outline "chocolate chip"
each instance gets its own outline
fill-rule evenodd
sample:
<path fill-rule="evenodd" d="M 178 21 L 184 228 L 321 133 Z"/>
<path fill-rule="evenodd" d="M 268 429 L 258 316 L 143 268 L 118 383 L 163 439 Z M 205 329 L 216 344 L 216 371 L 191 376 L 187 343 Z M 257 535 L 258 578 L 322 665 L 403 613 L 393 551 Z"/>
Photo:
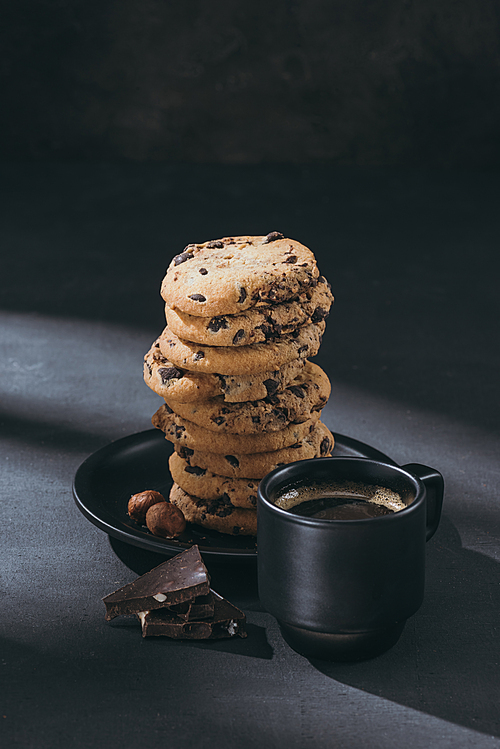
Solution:
<path fill-rule="evenodd" d="M 279 232 L 274 231 L 268 234 L 265 239 L 265 243 L 269 243 L 275 241 L 279 239 L 283 239 L 284 235 Z"/>
<path fill-rule="evenodd" d="M 172 414 L 173 412 L 173 411 L 165 402 L 164 407 L 164 408 L 167 414 Z"/>
<path fill-rule="evenodd" d="M 268 379 L 263 382 L 263 383 L 266 389 L 267 393 L 268 396 L 273 395 L 277 392 L 278 386 L 278 382 L 272 379 Z"/>
<path fill-rule="evenodd" d="M 262 331 L 267 341 L 280 335 L 281 335 L 283 326 L 275 321 L 271 316 L 267 316 L 266 319 L 267 322 L 257 327 Z"/>
<path fill-rule="evenodd" d="M 178 255 L 176 255 L 173 259 L 174 265 L 176 266 L 184 262 L 193 258 L 193 254 L 190 252 L 183 252 Z"/>
<path fill-rule="evenodd" d="M 229 498 L 226 493 L 217 499 L 210 501 L 207 505 L 207 510 L 209 514 L 216 515 L 220 517 L 224 517 L 231 514 L 233 512 L 233 508 L 230 503 Z"/>
<path fill-rule="evenodd" d="M 290 264 L 295 264 L 297 261 L 297 256 L 295 255 L 290 255 L 287 259 L 282 262 Z"/>
<path fill-rule="evenodd" d="M 197 466 L 189 466 L 189 465 L 184 468 L 185 473 L 186 472 L 197 476 L 202 476 L 206 474 L 206 469 L 201 468 Z"/>
<path fill-rule="evenodd" d="M 290 446 L 291 449 L 297 449 L 302 447 L 302 443 L 299 442 L 295 444 Z"/>
<path fill-rule="evenodd" d="M 252 505 L 256 505 L 257 501 L 257 497 L 253 495 L 251 495 L 247 497 L 249 501 Z"/>
<path fill-rule="evenodd" d="M 253 423 L 259 424 L 261 420 L 260 417 L 261 416 L 252 416 L 251 419 Z"/>
<path fill-rule="evenodd" d="M 193 356 L 193 361 L 198 361 L 204 358 L 205 356 L 205 355 L 203 351 L 197 351 Z"/>
<path fill-rule="evenodd" d="M 329 313 L 328 311 L 320 307 L 317 307 L 314 312 L 310 320 L 314 323 L 318 323 L 327 318 Z"/>
<path fill-rule="evenodd" d="M 220 417 L 214 417 L 211 419 L 214 423 L 218 425 L 222 425 L 226 421 L 224 417 L 222 416 L 218 416 Z"/>
<path fill-rule="evenodd" d="M 244 329 L 239 329 L 234 336 L 232 341 L 233 345 L 235 345 L 241 341 L 245 336 L 245 332 Z"/>
<path fill-rule="evenodd" d="M 221 241 L 211 241 L 207 243 L 206 247 L 212 249 L 219 249 L 224 248 L 224 243 Z"/>
<path fill-rule="evenodd" d="M 268 403 L 272 405 L 276 405 L 279 403 L 279 399 L 277 395 L 274 393 L 270 394 L 268 394 L 266 398 L 264 400 Z"/>
<path fill-rule="evenodd" d="M 237 458 L 235 456 L 231 455 L 226 455 L 225 458 L 230 465 L 234 468 L 238 468 L 239 466 L 239 462 Z"/>
<path fill-rule="evenodd" d="M 325 437 L 322 441 L 320 445 L 320 453 L 323 457 L 329 454 L 331 450 L 331 442 L 329 438 Z"/>
<path fill-rule="evenodd" d="M 292 385 L 287 388 L 287 390 L 296 396 L 301 399 L 303 399 L 305 395 L 304 390 L 299 386 Z"/>
<path fill-rule="evenodd" d="M 247 293 L 245 288 L 241 286 L 240 291 L 240 296 L 238 300 L 238 303 L 241 304 L 245 301 L 247 297 Z"/>
<path fill-rule="evenodd" d="M 207 275 L 208 273 L 207 269 L 203 268 L 200 268 L 199 271 L 200 274 L 203 275 Z"/>
<path fill-rule="evenodd" d="M 206 301 L 206 297 L 201 294 L 195 293 L 197 294 L 189 295 L 188 299 L 189 298 L 193 300 L 193 301 L 204 302 Z"/>
<path fill-rule="evenodd" d="M 180 457 L 184 459 L 188 459 L 190 457 L 194 454 L 194 450 L 185 446 L 180 446 L 178 450 L 177 451 Z"/>
<path fill-rule="evenodd" d="M 211 319 L 207 326 L 207 330 L 211 332 L 217 332 L 222 329 L 228 329 L 228 323 L 226 318 L 219 316 L 220 317 L 215 317 Z"/>
<path fill-rule="evenodd" d="M 166 384 L 169 380 L 176 379 L 182 378 L 183 374 L 180 370 L 175 367 L 163 367 L 158 369 L 158 374 L 161 376 L 162 384 Z"/>

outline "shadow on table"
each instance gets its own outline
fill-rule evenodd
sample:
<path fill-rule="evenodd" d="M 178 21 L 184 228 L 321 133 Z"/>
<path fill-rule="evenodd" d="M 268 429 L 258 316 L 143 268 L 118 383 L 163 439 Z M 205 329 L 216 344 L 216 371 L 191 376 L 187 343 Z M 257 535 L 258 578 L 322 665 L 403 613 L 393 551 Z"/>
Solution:
<path fill-rule="evenodd" d="M 451 522 L 444 516 L 438 533 L 427 549 L 427 583 L 424 604 L 418 613 L 408 621 L 400 640 L 394 648 L 378 658 L 355 664 L 330 663 L 315 659 L 309 660 L 315 668 L 332 679 L 400 704 L 477 731 L 500 736 L 500 640 L 498 636 L 500 565 L 489 557 L 463 548 L 457 531 Z"/>

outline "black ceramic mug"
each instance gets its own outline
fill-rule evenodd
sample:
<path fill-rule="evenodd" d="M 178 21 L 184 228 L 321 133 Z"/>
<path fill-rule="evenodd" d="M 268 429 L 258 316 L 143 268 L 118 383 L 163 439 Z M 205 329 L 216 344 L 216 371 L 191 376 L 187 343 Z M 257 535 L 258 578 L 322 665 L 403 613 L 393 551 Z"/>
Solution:
<path fill-rule="evenodd" d="M 423 600 L 425 573 L 425 543 L 435 532 L 439 523 L 443 498 L 443 479 L 440 473 L 423 465 L 412 464 L 401 467 L 363 458 L 333 457 L 300 461 L 275 469 L 261 481 L 258 493 L 258 574 L 259 596 L 264 607 L 278 620 L 284 638 L 293 649 L 306 656 L 334 660 L 359 660 L 376 656 L 393 646 L 398 640 L 407 619 L 419 609 Z M 290 487 L 311 483 L 353 482 L 390 489 L 401 497 L 403 509 L 391 514 L 363 519 L 320 519 L 302 516 L 274 504 Z"/>

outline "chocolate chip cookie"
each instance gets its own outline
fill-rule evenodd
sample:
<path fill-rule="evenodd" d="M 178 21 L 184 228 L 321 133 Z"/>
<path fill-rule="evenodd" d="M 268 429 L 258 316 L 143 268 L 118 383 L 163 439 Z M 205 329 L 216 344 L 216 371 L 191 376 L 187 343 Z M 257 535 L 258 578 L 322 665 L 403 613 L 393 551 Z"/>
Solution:
<path fill-rule="evenodd" d="M 190 342 L 179 338 L 166 327 L 159 338 L 161 354 L 178 368 L 203 373 L 212 373 L 226 375 L 245 376 L 263 371 L 274 371 L 297 358 L 304 359 L 315 356 L 319 349 L 326 323 L 322 321 L 304 326 L 289 334 L 268 342 L 239 347 L 236 353 L 232 347 L 210 346 Z"/>
<path fill-rule="evenodd" d="M 170 493 L 170 501 L 181 509 L 187 521 L 224 533 L 234 535 L 257 535 L 257 514 L 255 509 L 246 509 L 235 507 L 221 498 L 214 500 L 204 500 L 198 497 L 190 495 L 174 483 Z"/>
<path fill-rule="evenodd" d="M 178 309 L 191 315 L 206 317 L 238 313 L 256 306 L 285 301 L 316 285 L 319 274 L 314 255 L 309 249 L 295 240 L 287 239 L 276 231 L 264 236 L 228 237 L 199 244 L 191 244 L 173 258 L 161 286 L 161 295 L 171 309 Z"/>
<path fill-rule="evenodd" d="M 239 403 L 227 403 L 220 397 L 196 403 L 181 403 L 165 397 L 166 404 L 179 416 L 211 431 L 223 433 L 252 434 L 279 431 L 289 424 L 303 422 L 310 418 L 311 412 L 321 410 L 328 400 L 331 390 L 329 379 L 319 366 L 308 361 L 299 376 L 283 390 L 258 401 Z"/>
<path fill-rule="evenodd" d="M 274 371 L 263 371 L 247 376 L 238 376 L 195 372 L 177 367 L 162 354 L 157 340 L 145 356 L 144 363 L 144 379 L 147 385 L 160 396 L 181 402 L 197 402 L 222 395 L 226 402 L 243 402 L 263 399 L 269 395 L 282 390 L 296 378 L 306 363 L 304 359 L 295 359 Z"/>
<path fill-rule="evenodd" d="M 225 477 L 260 479 L 276 467 L 296 461 L 318 457 L 325 457 L 330 455 L 334 445 L 334 439 L 329 429 L 322 423 L 318 421 L 308 435 L 300 441 L 289 447 L 270 452 L 263 452 L 251 454 L 231 453 L 223 454 L 188 448 L 184 446 L 176 447 L 177 454 L 186 462 L 182 469 L 193 475 L 203 476 L 207 470 Z M 188 491 L 191 490 L 175 477 L 176 481 Z M 227 450 L 231 450 L 231 444 L 228 440 Z"/>
<path fill-rule="evenodd" d="M 178 310 L 172 309 L 166 305 L 165 314 L 169 330 L 181 339 L 213 346 L 244 346 L 270 340 L 294 332 L 297 328 L 306 324 L 320 322 L 327 318 L 333 299 L 328 283 L 324 277 L 320 276 L 316 287 L 308 290 L 294 300 L 260 308 L 252 308 L 238 315 L 223 315 L 212 317 L 197 317 Z"/>
<path fill-rule="evenodd" d="M 164 403 L 152 417 L 152 425 L 164 432 L 166 439 L 173 443 L 177 447 L 184 446 L 188 448 L 227 454 L 230 448 L 231 453 L 244 454 L 278 450 L 301 441 L 312 429 L 320 417 L 320 411 L 312 412 L 310 418 L 301 424 L 291 424 L 279 431 L 260 434 L 231 434 L 217 433 L 203 428 L 178 416 Z"/>
<path fill-rule="evenodd" d="M 233 478 L 216 474 L 209 470 L 191 466 L 175 452 L 169 457 L 169 467 L 173 480 L 185 491 L 190 494 L 206 500 L 215 500 L 220 499 L 232 506 L 248 509 L 255 509 L 257 501 L 257 491 L 260 479 Z"/>

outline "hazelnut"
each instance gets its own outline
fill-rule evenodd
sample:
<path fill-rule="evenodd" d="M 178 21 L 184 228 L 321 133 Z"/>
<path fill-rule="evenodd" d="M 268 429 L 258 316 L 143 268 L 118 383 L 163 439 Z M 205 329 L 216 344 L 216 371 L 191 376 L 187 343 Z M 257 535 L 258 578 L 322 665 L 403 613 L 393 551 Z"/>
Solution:
<path fill-rule="evenodd" d="M 178 536 L 186 529 L 186 521 L 182 512 L 177 506 L 168 502 L 156 504 L 148 509 L 146 516 L 146 525 L 152 534 L 158 536 L 165 538 L 173 538 Z"/>
<path fill-rule="evenodd" d="M 151 507 L 159 503 L 166 503 L 166 500 L 162 494 L 153 490 L 148 490 L 132 495 L 128 503 L 128 515 L 134 520 L 140 523 L 144 524 L 147 511 Z"/>

